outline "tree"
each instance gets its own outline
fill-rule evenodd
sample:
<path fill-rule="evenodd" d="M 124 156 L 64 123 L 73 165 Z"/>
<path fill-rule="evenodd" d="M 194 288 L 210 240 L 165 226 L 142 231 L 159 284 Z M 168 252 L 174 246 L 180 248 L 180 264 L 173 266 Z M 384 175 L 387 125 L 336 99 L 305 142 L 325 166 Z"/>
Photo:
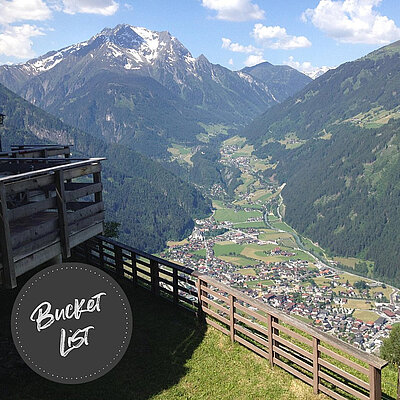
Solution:
<path fill-rule="evenodd" d="M 392 330 L 390 334 L 389 338 L 384 339 L 380 354 L 382 358 L 396 365 L 400 365 L 400 325 L 395 325 Z"/>
<path fill-rule="evenodd" d="M 117 222 L 113 221 L 106 221 L 104 224 L 104 235 L 105 237 L 114 238 L 118 238 L 119 234 L 119 228 L 121 224 Z"/>

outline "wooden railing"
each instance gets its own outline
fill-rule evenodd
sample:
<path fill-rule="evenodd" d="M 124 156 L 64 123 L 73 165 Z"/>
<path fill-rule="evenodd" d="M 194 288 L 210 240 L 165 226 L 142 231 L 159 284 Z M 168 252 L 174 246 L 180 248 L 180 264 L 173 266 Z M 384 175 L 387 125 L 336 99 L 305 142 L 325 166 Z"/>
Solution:
<path fill-rule="evenodd" d="M 56 145 L 43 144 L 39 145 L 11 145 L 11 151 L 5 152 L 0 152 L 0 157 L 13 158 L 44 158 L 60 156 L 67 158 L 71 157 L 70 156 L 70 145 Z"/>
<path fill-rule="evenodd" d="M 163 296 L 178 305 L 182 305 L 197 313 L 199 318 L 230 337 L 233 342 L 238 342 L 269 361 L 272 366 L 277 365 L 312 386 L 315 394 L 321 392 L 335 399 L 345 399 L 380 400 L 382 396 L 381 389 L 381 371 L 388 363 L 373 355 L 368 354 L 334 337 L 277 310 L 262 302 L 223 284 L 208 276 L 190 269 L 145 253 L 108 238 L 97 236 L 74 249 L 73 256 L 79 260 L 108 270 L 150 290 L 156 295 Z"/>
<path fill-rule="evenodd" d="M 3 281 L 7 287 L 12 288 L 16 286 L 16 277 L 42 263 L 60 254 L 65 258 L 69 257 L 71 248 L 102 232 L 102 226 L 104 218 L 104 208 L 102 198 L 101 165 L 102 158 L 75 160 L 69 158 L 60 164 L 60 159 L 46 161 L 45 168 L 30 172 L 20 173 L 0 178 L 0 239 Z M 37 167 L 38 162 L 42 168 L 41 159 L 14 159 L 11 164 L 19 163 L 20 167 L 32 164 Z M 8 160 L 0 159 L 0 165 Z"/>

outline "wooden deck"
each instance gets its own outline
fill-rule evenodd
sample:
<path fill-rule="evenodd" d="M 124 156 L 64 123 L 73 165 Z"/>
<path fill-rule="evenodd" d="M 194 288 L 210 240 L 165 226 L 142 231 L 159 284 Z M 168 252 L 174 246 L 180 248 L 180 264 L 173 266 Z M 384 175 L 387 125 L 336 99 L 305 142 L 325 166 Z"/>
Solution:
<path fill-rule="evenodd" d="M 80 159 L 71 159 L 68 146 L 50 146 L 49 150 L 40 147 L 18 149 L 2 157 L 4 153 L 0 153 L 0 173 L 11 170 L 13 174 L 0 177 L 0 237 L 1 257 L 0 271 L 2 275 L 2 281 L 8 288 L 16 287 L 16 277 L 55 257 L 61 255 L 65 258 L 69 257 L 72 248 L 103 231 L 104 207 L 102 199 L 101 162 L 104 158 Z M 62 156 L 63 158 L 45 158 L 50 156 Z M 24 157 L 27 153 L 31 157 Z M 31 158 L 33 156 L 41 158 Z"/>

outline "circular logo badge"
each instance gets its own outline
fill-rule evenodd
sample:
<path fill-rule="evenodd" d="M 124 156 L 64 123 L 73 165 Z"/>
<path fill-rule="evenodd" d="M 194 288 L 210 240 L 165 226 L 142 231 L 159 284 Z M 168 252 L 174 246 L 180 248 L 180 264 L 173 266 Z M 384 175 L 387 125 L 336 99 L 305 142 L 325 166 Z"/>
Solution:
<path fill-rule="evenodd" d="M 39 272 L 28 281 L 21 290 L 14 304 L 11 323 L 13 339 L 17 350 L 28 366 L 40 375 L 55 382 L 71 384 L 83 383 L 97 379 L 112 369 L 121 359 L 129 344 L 132 331 L 132 315 L 129 302 L 124 292 L 114 279 L 104 272 L 89 265 L 77 263 L 66 263 L 49 267 Z"/>

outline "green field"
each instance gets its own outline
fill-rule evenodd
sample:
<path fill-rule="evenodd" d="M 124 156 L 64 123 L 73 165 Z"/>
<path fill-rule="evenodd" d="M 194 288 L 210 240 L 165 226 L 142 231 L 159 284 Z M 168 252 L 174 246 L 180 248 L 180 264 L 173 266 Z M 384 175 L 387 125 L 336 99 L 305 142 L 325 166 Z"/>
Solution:
<path fill-rule="evenodd" d="M 355 312 L 354 310 L 353 316 L 354 318 L 359 319 L 365 322 L 372 322 L 376 321 L 379 317 L 379 315 L 372 311 L 364 310 L 356 310 Z"/>
<path fill-rule="evenodd" d="M 193 252 L 195 254 L 202 257 L 206 257 L 206 249 L 199 249 L 201 250 L 197 250 Z"/>
<path fill-rule="evenodd" d="M 223 209 L 217 209 L 215 212 L 214 217 L 217 222 L 228 221 L 235 223 L 242 222 L 246 222 L 248 218 L 257 218 L 263 215 L 262 214 L 262 213 L 258 211 L 254 211 L 246 212 L 241 210 L 239 211 L 235 211 L 232 207 L 232 209 L 225 208 Z"/>
<path fill-rule="evenodd" d="M 265 228 L 265 223 L 261 221 L 257 221 L 253 222 L 247 222 L 235 223 L 234 226 L 235 228 L 240 229 L 253 228 L 257 229 L 261 228 Z"/>
<path fill-rule="evenodd" d="M 253 259 L 252 259 L 239 255 L 235 256 L 219 256 L 219 258 L 225 261 L 233 264 L 239 266 L 252 266 L 257 264 L 257 261 Z"/>
<path fill-rule="evenodd" d="M 264 286 L 270 286 L 275 285 L 274 281 L 270 280 L 259 280 L 257 281 L 248 281 L 247 284 L 248 287 L 255 287 L 260 284 Z"/>
<path fill-rule="evenodd" d="M 216 243 L 213 248 L 215 256 L 217 257 L 221 256 L 240 255 L 245 246 L 233 243 L 234 242 L 222 242 L 222 244 L 220 243 Z"/>

